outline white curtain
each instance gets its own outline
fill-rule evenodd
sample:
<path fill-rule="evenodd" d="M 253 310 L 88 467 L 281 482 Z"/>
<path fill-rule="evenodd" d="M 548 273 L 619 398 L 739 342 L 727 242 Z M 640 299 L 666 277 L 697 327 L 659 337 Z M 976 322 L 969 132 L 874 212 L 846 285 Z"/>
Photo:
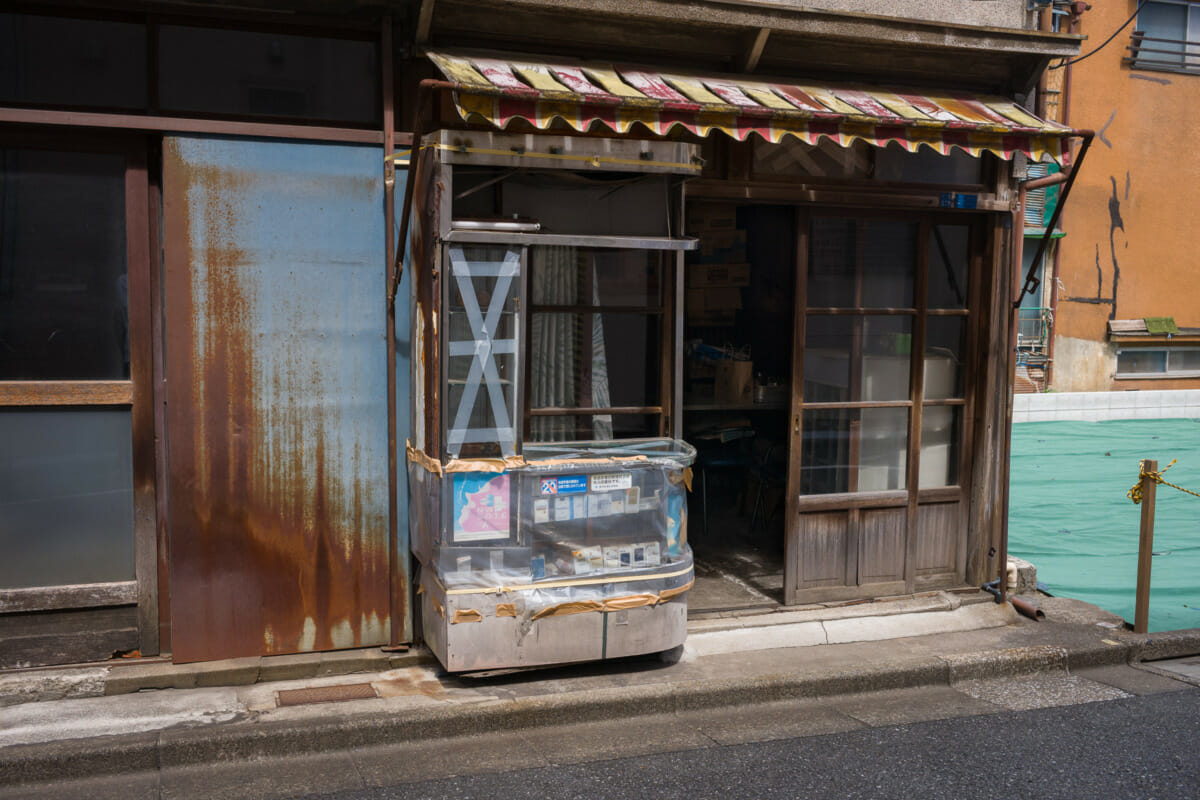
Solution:
<path fill-rule="evenodd" d="M 580 315 L 571 313 L 537 313 L 531 321 L 530 396 L 528 402 L 532 408 L 582 406 L 607 407 L 611 406 L 602 320 L 599 314 L 592 314 L 591 352 L 585 352 L 586 343 L 580 341 Z M 537 305 L 573 305 L 579 302 L 580 254 L 577 248 L 569 246 L 539 246 L 532 249 L 532 302 Z M 562 441 L 576 438 L 576 419 L 572 417 L 534 416 L 531 422 L 531 434 L 536 441 Z M 612 416 L 593 417 L 592 438 L 597 439 L 612 439 Z M 579 397 L 579 384 L 584 365 L 583 358 L 591 359 L 591 398 Z M 599 301 L 596 277 L 593 268 L 591 292 L 593 303 Z"/>

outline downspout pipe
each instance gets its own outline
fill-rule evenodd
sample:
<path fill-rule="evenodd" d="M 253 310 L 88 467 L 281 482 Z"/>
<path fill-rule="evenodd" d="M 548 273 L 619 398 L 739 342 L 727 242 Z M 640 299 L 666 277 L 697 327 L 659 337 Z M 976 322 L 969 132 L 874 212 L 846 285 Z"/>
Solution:
<path fill-rule="evenodd" d="M 419 156 L 422 138 L 424 133 L 425 107 L 435 90 L 452 90 L 457 87 L 451 82 L 438 79 L 425 79 L 419 82 L 415 102 L 412 141 L 410 152 L 410 167 L 406 183 L 401 215 L 400 229 L 392 269 L 393 277 L 391 293 L 388 299 L 389 308 L 394 308 L 397 292 L 403 272 L 403 263 L 410 222 L 415 184 L 419 176 L 420 166 Z"/>
<path fill-rule="evenodd" d="M 1077 130 L 1070 138 L 1080 138 L 1082 143 L 1079 153 L 1068 169 L 1063 172 L 1021 182 L 1018 191 L 1018 201 L 1013 213 L 1014 243 L 1010 268 L 1013 279 L 1019 278 L 1022 261 L 1023 235 L 1018 235 L 1023 227 L 1023 212 L 1026 193 L 1030 190 L 1062 183 L 1064 187 L 1053 214 L 1041 239 L 1029 272 L 1011 307 L 1008 331 L 1008 394 L 1004 438 L 1008 455 L 1002 466 L 1001 528 L 997 578 L 981 587 L 995 596 L 997 604 L 1009 601 L 1007 590 L 1008 534 L 1009 514 L 1013 401 L 1017 356 L 1017 327 L 1020 304 L 1025 294 L 1035 290 L 1040 282 L 1036 276 L 1036 268 L 1056 227 L 1079 170 L 1095 135 L 1092 130 Z"/>
<path fill-rule="evenodd" d="M 1068 61 L 1065 67 L 1059 103 L 1058 121 L 1066 126 L 1070 127 L 1073 65 Z M 1050 313 L 1052 322 L 1057 319 L 1059 292 L 1060 263 L 1062 247 L 1055 247 L 1052 262 L 1050 305 Z M 1071 4 L 1068 27 L 1068 34 L 1075 34 L 1078 30 L 1083 13 L 1092 7 L 1086 3 L 1077 1 Z M 1051 385 L 1054 372 L 1055 338 L 1052 327 L 1048 345 L 1048 358 L 1045 375 L 1047 387 Z"/>

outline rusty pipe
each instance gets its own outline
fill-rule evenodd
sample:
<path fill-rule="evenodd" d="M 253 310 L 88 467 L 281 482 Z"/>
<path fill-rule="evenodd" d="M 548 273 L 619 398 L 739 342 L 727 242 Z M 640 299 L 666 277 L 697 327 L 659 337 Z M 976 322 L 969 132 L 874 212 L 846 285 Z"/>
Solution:
<path fill-rule="evenodd" d="M 1025 195 L 1028 190 L 1060 183 L 1065 184 L 1052 216 L 1041 239 L 1022 288 L 1014 301 L 1014 308 L 1019 308 L 1021 300 L 1025 294 L 1035 289 L 1040 282 L 1036 277 L 1037 265 L 1044 255 L 1050 239 L 1057 225 L 1081 165 L 1095 136 L 1092 130 L 1078 130 L 1073 135 L 1083 141 L 1078 155 L 1067 169 L 1055 176 L 1047 176 L 1023 182 L 1019 187 L 1018 202 L 1018 217 L 1013 224 L 1021 224 Z M 1016 247 L 1014 258 L 1018 272 L 1020 267 L 1021 247 Z M 1066 179 L 1057 177 L 1066 174 Z"/>
<path fill-rule="evenodd" d="M 1000 577 L 981 586 L 981 590 L 985 591 L 994 597 L 995 603 L 1001 604 L 1007 600 L 1017 612 L 1036 621 L 1043 619 L 1045 615 L 1042 610 L 1025 599 L 1015 596 L 1007 596 L 1006 589 L 999 588 L 1005 584 L 1005 580 Z"/>
<path fill-rule="evenodd" d="M 1069 179 L 1070 168 L 1068 170 L 1024 181 L 1021 185 L 1021 190 L 1026 192 L 1045 187 L 1060 184 L 1065 182 Z"/>
<path fill-rule="evenodd" d="M 394 308 L 395 299 L 403 272 L 404 247 L 408 234 L 413 198 L 419 165 L 419 154 L 423 133 L 424 107 L 435 89 L 452 90 L 457 88 L 452 82 L 438 79 L 425 79 L 419 82 L 415 103 L 409 166 L 401 214 L 400 229 L 392 267 L 393 280 L 388 300 L 389 308 Z"/>
<path fill-rule="evenodd" d="M 1044 619 L 1045 615 L 1041 609 L 1029 601 L 1017 596 L 1009 596 L 1009 601 L 1017 612 L 1024 616 L 1037 621 Z"/>

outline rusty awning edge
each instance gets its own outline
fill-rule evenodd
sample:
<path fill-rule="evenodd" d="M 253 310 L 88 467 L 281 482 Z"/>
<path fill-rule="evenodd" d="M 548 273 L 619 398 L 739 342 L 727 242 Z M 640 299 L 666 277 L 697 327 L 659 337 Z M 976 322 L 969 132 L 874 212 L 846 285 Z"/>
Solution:
<path fill-rule="evenodd" d="M 823 138 L 845 147 L 859 140 L 880 148 L 895 143 L 912 153 L 925 147 L 946 156 L 955 148 L 977 157 L 986 152 L 1009 161 L 1021 152 L 1034 161 L 1062 162 L 1068 151 L 1067 139 L 1079 134 L 1069 127 L 1040 119 L 1005 97 L 956 92 L 921 92 L 910 89 L 772 81 L 741 76 L 670 73 L 596 62 L 538 61 L 497 55 L 482 56 L 430 51 L 428 56 L 456 89 L 453 93 L 457 111 L 464 122 L 485 124 L 501 129 L 523 122 L 543 131 L 563 122 L 580 133 L 605 128 L 621 135 L 636 132 L 635 125 L 658 137 L 682 130 L 704 138 L 717 130 L 741 142 L 754 135 L 774 144 L 791 137 L 814 146 Z"/>

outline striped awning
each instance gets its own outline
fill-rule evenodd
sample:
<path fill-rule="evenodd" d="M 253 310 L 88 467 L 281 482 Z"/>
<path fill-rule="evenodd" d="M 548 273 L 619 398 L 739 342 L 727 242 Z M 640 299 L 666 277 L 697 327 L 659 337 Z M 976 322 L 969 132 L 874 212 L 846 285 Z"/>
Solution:
<path fill-rule="evenodd" d="M 1040 119 L 1006 98 L 957 92 L 917 92 L 908 89 L 756 80 L 745 76 L 713 76 L 657 71 L 592 62 L 546 61 L 440 52 L 428 55 L 455 88 L 454 101 L 464 122 L 489 124 L 501 130 L 521 121 L 544 131 L 559 121 L 580 132 L 606 127 L 618 134 L 629 133 L 638 123 L 653 135 L 665 135 L 678 128 L 703 137 L 717 130 L 741 142 L 754 134 L 775 144 L 790 136 L 813 145 L 825 137 L 845 147 L 858 140 L 882 147 L 894 142 L 913 153 L 924 146 L 944 155 L 957 147 L 975 157 L 987 152 L 1008 160 L 1021 151 L 1034 161 L 1061 161 L 1072 129 Z"/>

